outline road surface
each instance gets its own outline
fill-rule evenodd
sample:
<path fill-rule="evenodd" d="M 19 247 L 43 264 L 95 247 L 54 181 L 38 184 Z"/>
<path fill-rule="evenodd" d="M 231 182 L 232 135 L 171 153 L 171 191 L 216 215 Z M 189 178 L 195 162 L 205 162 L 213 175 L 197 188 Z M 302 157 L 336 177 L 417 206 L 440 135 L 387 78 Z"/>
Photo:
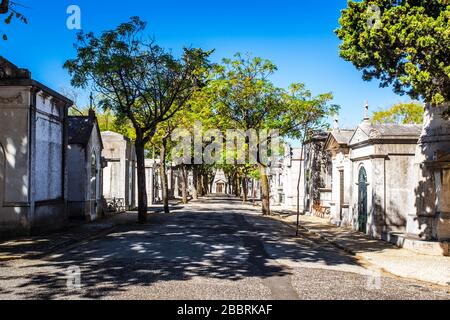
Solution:
<path fill-rule="evenodd" d="M 262 299 L 449 299 L 447 288 L 428 285 L 383 274 L 313 235 L 302 233 L 300 238 L 294 238 L 292 229 L 281 222 L 261 217 L 257 209 L 242 205 L 238 200 L 227 198 L 209 198 L 175 209 L 171 215 L 152 214 L 147 225 L 132 224 L 120 226 L 110 233 L 93 240 L 82 243 L 39 260 L 19 260 L 0 263 L 0 299 L 218 299 L 222 300 L 245 299 L 257 300 Z"/>

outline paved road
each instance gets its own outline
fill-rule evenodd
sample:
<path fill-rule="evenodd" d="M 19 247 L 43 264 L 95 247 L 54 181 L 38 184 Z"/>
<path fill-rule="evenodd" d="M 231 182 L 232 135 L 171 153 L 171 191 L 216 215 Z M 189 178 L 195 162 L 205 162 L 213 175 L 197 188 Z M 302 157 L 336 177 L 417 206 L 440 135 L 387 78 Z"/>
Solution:
<path fill-rule="evenodd" d="M 183 208 L 179 208 L 170 215 L 152 215 L 148 225 L 123 225 L 110 234 L 76 246 L 43 259 L 6 262 L 0 263 L 0 299 L 173 299 L 449 299 L 447 288 L 431 286 L 421 283 L 391 277 L 365 267 L 351 256 L 311 235 L 303 234 L 297 239 L 292 237 L 293 231 L 282 223 L 261 217 L 255 209 L 241 205 L 237 200 L 214 198 L 191 204 Z M 77 273 L 77 267 L 81 271 L 80 286 L 67 286 L 69 271 Z"/>

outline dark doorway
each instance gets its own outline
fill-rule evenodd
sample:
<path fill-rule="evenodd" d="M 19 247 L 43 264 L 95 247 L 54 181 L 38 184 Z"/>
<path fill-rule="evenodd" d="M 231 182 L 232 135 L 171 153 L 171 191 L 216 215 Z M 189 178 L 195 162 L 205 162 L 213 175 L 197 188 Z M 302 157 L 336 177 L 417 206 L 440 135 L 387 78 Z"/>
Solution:
<path fill-rule="evenodd" d="M 367 175 L 366 171 L 363 166 L 359 171 L 358 188 L 358 229 L 360 232 L 367 233 L 367 228 L 368 214 L 367 209 L 368 205 L 367 196 Z"/>
<path fill-rule="evenodd" d="M 224 184 L 222 183 L 217 183 L 216 188 L 216 193 L 221 194 L 225 193 L 224 192 Z"/>

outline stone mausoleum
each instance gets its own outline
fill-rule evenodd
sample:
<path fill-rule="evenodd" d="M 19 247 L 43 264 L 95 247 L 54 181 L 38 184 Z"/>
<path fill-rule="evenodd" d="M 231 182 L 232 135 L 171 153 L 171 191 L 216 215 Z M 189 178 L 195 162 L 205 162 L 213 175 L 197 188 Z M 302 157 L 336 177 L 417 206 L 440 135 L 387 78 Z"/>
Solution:
<path fill-rule="evenodd" d="M 108 204 L 120 207 L 123 210 L 131 210 L 137 207 L 136 198 L 136 155 L 134 146 L 129 138 L 115 132 L 107 131 L 101 133 L 104 148 L 103 151 L 103 156 L 106 161 L 106 166 L 103 170 L 103 194 Z"/>
<path fill-rule="evenodd" d="M 40 231 L 61 227 L 67 220 L 66 208 L 68 191 L 67 184 L 67 113 L 72 101 L 42 84 L 32 79 L 31 74 L 28 70 L 19 68 L 0 56 L 0 236 L 6 236 L 10 234 L 28 234 L 35 231 Z"/>
<path fill-rule="evenodd" d="M 373 125 L 367 117 L 357 128 L 349 142 L 350 152 L 350 159 L 352 163 L 351 174 L 351 183 L 350 212 L 351 216 L 346 219 L 352 224 L 353 228 L 377 238 L 389 237 L 390 233 L 402 233 L 406 232 L 407 216 L 407 205 L 415 202 L 415 196 L 410 187 L 414 184 L 412 172 L 414 165 L 415 151 L 422 127 L 418 125 L 405 125 L 391 124 Z"/>
<path fill-rule="evenodd" d="M 69 216 L 72 218 L 90 221 L 96 220 L 102 214 L 102 153 L 103 147 L 101 135 L 96 116 L 94 110 L 89 110 L 89 116 L 70 116 L 68 134 L 69 138 L 68 157 L 68 161 L 69 169 L 68 173 L 69 185 L 68 204 Z"/>

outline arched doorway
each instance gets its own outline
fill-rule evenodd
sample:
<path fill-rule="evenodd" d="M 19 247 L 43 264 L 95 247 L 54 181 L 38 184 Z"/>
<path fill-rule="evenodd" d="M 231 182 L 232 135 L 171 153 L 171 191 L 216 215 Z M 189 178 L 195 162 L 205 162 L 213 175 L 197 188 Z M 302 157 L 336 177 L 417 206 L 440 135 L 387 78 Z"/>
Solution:
<path fill-rule="evenodd" d="M 367 174 L 365 168 L 362 166 L 359 172 L 358 185 L 358 231 L 365 233 L 367 233 L 368 210 L 367 209 L 368 205 L 367 194 Z"/>
<path fill-rule="evenodd" d="M 96 215 L 97 205 L 97 187 L 98 175 L 99 171 L 97 167 L 97 157 L 95 153 L 95 151 L 93 151 L 91 157 L 91 178 L 90 182 L 91 184 L 90 188 L 91 206 L 91 216 L 95 216 Z"/>
<path fill-rule="evenodd" d="M 225 183 L 223 182 L 218 182 L 216 185 L 216 192 L 217 194 L 221 194 L 225 193 Z"/>

